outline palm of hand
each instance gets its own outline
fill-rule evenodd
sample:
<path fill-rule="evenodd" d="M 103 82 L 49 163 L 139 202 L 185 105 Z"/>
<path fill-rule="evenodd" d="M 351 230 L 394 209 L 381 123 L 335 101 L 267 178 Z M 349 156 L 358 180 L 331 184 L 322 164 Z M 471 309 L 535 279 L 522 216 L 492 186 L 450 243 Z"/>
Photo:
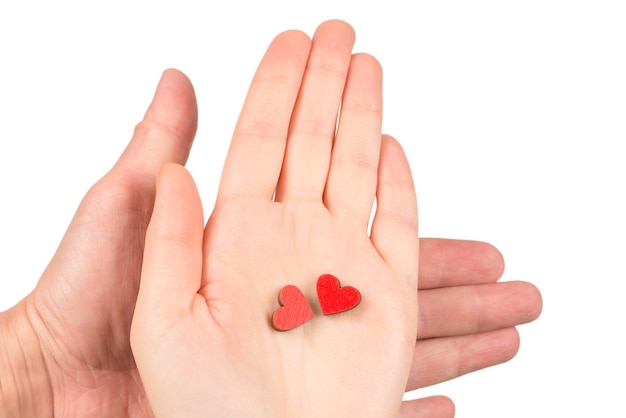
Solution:
<path fill-rule="evenodd" d="M 286 32 L 275 39 L 260 65 L 243 108 L 225 165 L 215 208 L 204 230 L 200 200 L 190 175 L 179 166 L 166 166 L 159 177 L 155 209 L 147 235 L 142 278 L 131 334 L 131 343 L 153 408 L 158 416 L 397 416 L 411 364 L 417 328 L 417 216 L 414 188 L 406 159 L 395 139 L 381 136 L 382 74 L 378 64 L 371 56 L 351 54 L 354 33 L 342 22 L 328 22 L 318 27 L 309 56 L 309 40 L 298 32 Z M 316 312 L 315 319 L 287 332 L 278 332 L 269 324 L 279 290 L 289 283 L 302 289 Z M 327 272 L 361 291 L 364 300 L 356 309 L 330 317 L 320 315 L 315 290 L 317 278 Z M 375 196 L 378 208 L 368 237 L 368 223 Z M 342 106 L 337 136 L 335 130 L 339 101 Z"/>
<path fill-rule="evenodd" d="M 198 196 L 193 197 L 195 207 L 187 211 L 185 199 L 166 191 L 176 189 L 188 197 L 193 181 L 180 167 L 167 167 L 161 177 L 156 209 L 148 234 L 143 275 L 131 336 L 134 351 L 152 404 L 158 416 L 352 416 L 393 416 L 397 415 L 411 363 L 417 325 L 416 272 L 417 237 L 416 224 L 401 216 L 386 216 L 380 207 L 389 207 L 383 198 L 372 226 L 372 238 L 367 235 L 366 224 L 334 215 L 320 202 L 276 202 L 244 198 L 225 199 L 218 203 L 208 223 L 203 238 Z M 315 295 L 316 278 L 328 271 L 361 291 L 364 300 L 354 310 L 329 317 L 320 314 Z M 269 324 L 272 313 L 276 308 L 278 291 L 286 284 L 295 284 L 307 295 L 317 315 L 312 320 L 290 331 L 278 332 Z M 162 222 L 186 223 L 191 218 L 192 234 L 157 226 Z M 161 200 L 180 201 L 184 211 L 165 212 L 159 209 Z M 392 139 L 386 138 L 382 147 L 397 156 L 402 151 Z M 376 232 L 388 222 L 397 223 L 395 233 Z M 404 245 L 395 259 L 393 235 Z M 396 183 L 408 187 L 405 180 Z M 363 393 L 375 394 L 364 399 Z"/>
<path fill-rule="evenodd" d="M 207 333 L 207 340 L 200 345 L 207 363 L 200 367 L 207 387 L 220 387 L 246 394 L 250 405 L 238 404 L 244 412 L 253 412 L 260 404 L 265 406 L 270 416 L 385 416 L 380 406 L 399 405 L 409 369 L 414 346 L 417 317 L 415 287 L 403 280 L 381 257 L 367 235 L 367 231 L 355 228 L 351 220 L 337 219 L 320 201 L 290 204 L 259 202 L 227 202 L 210 220 L 205 237 L 208 247 L 205 251 L 207 284 L 200 289 L 196 313 L 201 314 L 204 325 L 194 334 Z M 295 284 L 308 298 L 316 315 L 312 320 L 290 332 L 276 332 L 268 323 L 277 306 L 278 289 L 287 284 Z M 355 286 L 362 294 L 363 300 L 359 306 L 349 312 L 325 317 L 320 312 L 315 289 L 317 278 L 324 273 L 333 273 L 346 285 Z M 253 366 L 256 375 L 252 379 L 248 368 L 239 375 L 231 373 L 242 365 Z M 212 396 L 222 399 L 227 394 L 217 390 Z M 254 399 L 261 386 L 265 399 Z M 377 393 L 366 402 L 362 393 Z M 394 384 L 383 378 L 388 374 L 394 376 Z M 232 382 L 223 387 L 218 382 Z M 215 340 L 224 342 L 215 346 Z"/>

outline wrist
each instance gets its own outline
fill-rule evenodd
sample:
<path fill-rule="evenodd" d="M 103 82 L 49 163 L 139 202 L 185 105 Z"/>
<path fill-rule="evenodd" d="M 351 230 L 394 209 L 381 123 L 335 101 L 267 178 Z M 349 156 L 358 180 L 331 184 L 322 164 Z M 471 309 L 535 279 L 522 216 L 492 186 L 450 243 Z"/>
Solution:
<path fill-rule="evenodd" d="M 52 416 L 53 410 L 52 391 L 45 361 L 39 341 L 26 314 L 25 301 L 22 301 L 11 309 L 0 314 L 0 418 L 20 416 L 34 416 L 41 417 Z"/>

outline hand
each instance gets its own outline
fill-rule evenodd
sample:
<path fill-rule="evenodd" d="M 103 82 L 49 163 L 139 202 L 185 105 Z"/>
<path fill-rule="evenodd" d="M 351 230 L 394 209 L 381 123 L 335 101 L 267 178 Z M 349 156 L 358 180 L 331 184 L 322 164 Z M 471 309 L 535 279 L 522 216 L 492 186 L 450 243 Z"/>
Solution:
<path fill-rule="evenodd" d="M 184 163 L 194 135 L 197 115 L 193 90 L 188 80 L 179 72 L 170 70 L 164 73 L 153 102 L 120 160 L 85 196 L 58 250 L 34 291 L 16 306 L 0 315 L 0 416 L 98 416 L 135 417 L 152 416 L 130 351 L 128 332 L 139 279 L 144 232 L 148 222 L 154 196 L 154 180 L 159 167 L 166 161 Z M 416 344 L 415 357 L 426 358 L 424 367 L 413 369 L 414 376 L 408 389 L 422 387 L 507 360 L 515 353 L 518 344 L 515 333 L 510 328 L 533 319 L 540 306 L 540 299 L 531 284 L 489 283 L 498 279 L 502 269 L 502 260 L 498 251 L 488 244 L 469 241 L 420 239 L 420 287 L 433 288 L 420 292 L 420 316 L 445 318 L 425 336 L 418 332 L 418 338 L 434 337 Z M 463 314 L 455 310 L 441 312 L 440 307 L 422 298 L 429 293 L 440 295 L 453 306 L 459 306 L 468 292 L 473 302 Z M 491 350 L 472 350 L 459 357 L 455 349 L 457 339 L 472 340 L 471 346 L 490 345 Z M 451 403 L 444 398 L 421 400 L 424 407 L 449 410 Z M 454 330 L 444 324 L 458 324 Z M 501 331 L 481 333 L 501 327 Z M 487 310 L 477 308 L 486 305 L 492 307 Z M 481 327 L 473 327 L 479 318 Z"/>
<path fill-rule="evenodd" d="M 494 284 L 502 272 L 503 264 L 501 255 L 494 247 L 483 243 L 466 241 L 421 239 L 420 288 L 428 289 L 420 297 L 420 316 L 428 318 L 440 315 L 441 321 L 433 320 L 431 326 L 424 326 L 424 331 L 420 333 L 418 327 L 418 338 L 429 338 L 423 342 L 418 340 L 415 349 L 415 355 L 419 362 L 420 367 L 414 367 L 407 389 L 422 387 L 480 368 L 490 366 L 509 359 L 515 354 L 519 343 L 515 331 L 511 327 L 535 318 L 541 307 L 539 294 L 533 286 L 527 283 L 504 283 Z M 224 222 L 233 228 L 228 230 L 228 235 L 233 234 L 240 230 L 238 215 L 246 219 L 246 236 L 255 234 L 248 234 L 252 228 L 265 226 L 264 222 L 251 225 L 252 221 L 258 213 L 249 214 L 242 211 L 235 213 L 233 201 L 238 202 L 254 200 L 254 196 L 240 195 L 235 191 L 233 196 L 229 196 L 225 199 L 219 199 L 215 211 L 207 228 L 204 242 L 205 248 L 211 248 L 207 258 L 200 261 L 197 250 L 195 260 L 187 265 L 195 265 L 195 273 L 185 269 L 182 262 L 178 267 L 159 265 L 159 257 L 155 257 L 153 269 L 175 270 L 177 276 L 185 276 L 178 285 L 168 281 L 168 277 L 159 277 L 151 280 L 143 302 L 138 305 L 137 323 L 141 323 L 136 340 L 137 350 L 141 352 L 154 338 L 160 338 L 163 327 L 168 328 L 168 324 L 176 324 L 181 318 L 168 315 L 167 311 L 173 306 L 169 303 L 182 303 L 184 307 L 179 310 L 190 328 L 186 330 L 193 335 L 193 321 L 206 319 L 210 329 L 216 326 L 210 314 L 212 309 L 211 298 L 205 299 L 207 292 L 214 295 L 211 289 L 222 289 L 231 286 L 218 279 L 219 286 L 213 285 L 211 277 L 219 278 L 218 274 L 211 274 L 215 269 L 211 260 L 225 250 L 221 246 L 213 247 L 210 241 L 227 242 L 233 238 L 226 237 L 225 241 L 212 229 L 212 225 L 219 225 Z M 184 202 L 174 208 L 163 206 L 162 216 L 155 216 L 155 225 L 152 229 L 167 230 L 185 229 L 182 225 L 169 225 L 167 219 L 193 219 L 188 215 L 194 215 L 197 221 L 194 228 L 191 223 L 185 226 L 195 230 L 196 248 L 202 240 L 199 235 L 201 214 L 194 186 L 187 174 L 170 166 L 163 174 L 161 192 L 164 202 L 168 200 L 168 191 L 171 199 L 176 194 L 175 201 Z M 260 93 L 255 93 L 253 85 L 239 123 L 238 132 L 247 134 L 249 139 L 255 140 L 253 146 L 258 146 L 259 138 L 254 138 L 255 128 L 263 128 L 264 132 L 270 132 L 277 127 L 265 122 L 281 119 L 272 106 L 276 101 L 265 102 L 272 94 L 262 97 Z M 402 412 L 407 414 L 419 410 L 426 414 L 421 416 L 448 416 L 453 407 L 449 400 L 442 398 L 428 398 L 423 400 L 407 402 L 403 405 Z M 233 190 L 232 186 L 224 186 L 224 181 L 228 185 L 229 162 L 231 177 L 250 180 L 245 173 L 238 173 L 236 165 L 231 162 L 234 160 L 266 155 L 259 151 L 241 150 L 241 145 L 237 148 L 237 134 L 236 134 L 220 191 L 221 196 Z M 281 80 L 289 82 L 289 78 L 282 76 L 278 77 L 264 72 L 275 60 L 274 67 L 281 68 L 285 63 L 279 62 L 277 58 L 289 58 L 271 55 L 272 48 L 277 49 L 275 44 L 268 52 L 257 74 L 257 80 Z M 163 354 L 145 353 L 147 373 L 152 373 L 157 386 L 153 388 L 155 394 L 169 389 L 164 382 L 159 382 L 159 370 L 152 362 Z M 490 350 L 470 350 L 463 356 L 459 356 L 454 344 L 460 340 L 468 341 L 470 348 L 489 342 L 494 347 Z M 282 177 L 278 184 L 277 200 L 286 206 L 295 200 L 284 199 L 287 180 Z M 219 299 L 220 312 L 229 311 L 237 311 L 237 301 Z M 326 29 L 320 29 L 313 41 L 313 58 L 316 46 L 319 50 L 325 49 L 320 38 Z M 258 309 L 256 321 L 267 318 L 274 305 Z M 174 294 L 182 296 L 180 301 L 166 301 L 173 284 L 175 288 Z M 250 248 L 256 261 L 264 254 L 261 245 L 257 248 Z M 275 300 L 279 283 L 275 283 L 273 294 L 264 290 L 267 300 Z M 450 301 L 443 310 L 433 302 L 442 297 Z M 270 116 L 254 119 L 255 113 L 269 108 Z M 172 181 L 186 186 L 175 193 L 167 187 L 172 187 Z M 175 245 L 180 252 L 181 243 L 194 244 L 184 240 L 180 241 L 182 235 L 174 234 L 177 241 Z M 304 77 L 303 86 L 315 79 L 308 71 Z M 159 248 L 169 254 L 166 242 L 161 249 L 155 236 L 155 254 Z M 275 206 L 266 194 L 265 199 L 257 199 L 269 206 Z M 300 96 L 296 110 L 307 108 Z M 167 331 L 176 330 L 176 335 L 186 332 L 175 325 Z M 206 262 L 201 279 L 197 266 Z M 514 295 L 519 297 L 519 301 L 511 304 L 509 298 Z M 177 210 L 186 215 L 181 217 L 168 212 Z M 489 302 L 490 309 L 481 309 L 482 302 Z M 282 168 L 298 166 L 298 164 L 289 165 L 288 158 Z M 302 87 L 302 91 L 315 91 L 314 87 Z M 173 349 L 190 350 L 194 348 L 178 346 Z M 267 321 L 258 324 L 261 329 L 268 326 Z M 265 165 L 262 170 L 255 170 L 258 174 L 269 169 Z M 294 136 L 290 136 L 287 149 L 291 146 Z M 167 318 L 165 324 L 159 321 L 164 314 Z M 167 408 L 173 406 L 163 402 L 160 407 Z M 178 389 L 185 390 L 174 382 L 169 382 Z M 202 312 L 190 311 L 193 303 L 194 309 L 198 308 Z M 259 329 L 255 328 L 247 331 L 258 333 Z M 439 351 L 443 354 L 439 357 L 432 354 Z M 466 304 L 465 299 L 468 294 L 472 296 Z M 222 322 L 230 320 L 219 315 Z M 248 209 L 256 207 L 250 202 Z M 249 165 L 242 164 L 241 171 Z M 234 250 L 226 248 L 229 255 Z M 244 180 L 247 187 L 258 183 L 249 184 Z M 266 236 L 274 236 L 274 230 Z M 278 176 L 275 166 L 273 175 Z M 153 394 L 160 400 L 166 399 Z M 302 118 L 306 119 L 307 114 L 303 113 Z M 183 380 L 188 381 L 182 372 Z M 160 276 L 157 271 L 153 276 Z M 450 319 L 453 324 L 446 324 Z M 208 377 L 203 374 L 200 379 Z M 335 36 L 336 40 L 343 36 Z M 330 67 L 322 65 L 322 69 Z M 254 165 L 263 163 L 256 161 Z M 275 281 L 274 277 L 267 281 Z M 200 358 L 207 354 L 203 352 Z M 387 139 L 390 144 L 394 141 Z M 296 200 L 297 204 L 303 203 Z"/>
<path fill-rule="evenodd" d="M 343 22 L 331 21 L 319 26 L 312 43 L 302 32 L 291 31 L 279 35 L 270 46 L 255 75 L 234 134 L 225 165 L 215 208 L 204 231 L 202 207 L 191 176 L 179 165 L 166 165 L 159 175 L 154 213 L 147 232 L 142 278 L 131 330 L 131 344 L 145 388 L 156 416 L 216 417 L 397 416 L 404 392 L 415 346 L 417 319 L 418 234 L 415 192 L 407 161 L 398 143 L 382 134 L 382 71 L 374 58 L 361 54 L 352 56 L 353 30 Z M 308 296 L 317 317 L 289 332 L 277 332 L 269 323 L 281 287 L 292 283 Z M 324 317 L 314 301 L 317 278 L 324 273 L 335 274 L 344 284 L 359 288 L 364 300 L 350 312 Z M 378 205 L 369 236 L 368 223 L 375 198 Z M 340 102 L 341 112 L 335 136 Z"/>
<path fill-rule="evenodd" d="M 35 417 L 54 416 L 98 417 L 151 416 L 151 410 L 146 400 L 129 345 L 129 329 L 139 283 L 145 232 L 153 208 L 156 172 L 166 162 L 185 163 L 195 133 L 197 116 L 195 96 L 189 80 L 179 72 L 171 70 L 164 73 L 152 103 L 124 153 L 109 173 L 91 188 L 83 200 L 57 251 L 32 293 L 17 305 L 0 315 L 0 417 Z"/>
<path fill-rule="evenodd" d="M 414 360 L 407 387 L 409 391 L 425 387 L 510 360 L 515 356 L 519 347 L 519 335 L 514 327 L 534 320 L 540 315 L 542 307 L 541 295 L 536 287 L 530 283 L 518 281 L 497 283 L 504 270 L 504 261 L 500 252 L 493 246 L 484 242 L 430 238 L 420 238 L 418 339 L 415 347 Z M 403 402 L 401 416 L 445 418 L 454 416 L 454 405 L 449 398 L 438 396 Z"/>

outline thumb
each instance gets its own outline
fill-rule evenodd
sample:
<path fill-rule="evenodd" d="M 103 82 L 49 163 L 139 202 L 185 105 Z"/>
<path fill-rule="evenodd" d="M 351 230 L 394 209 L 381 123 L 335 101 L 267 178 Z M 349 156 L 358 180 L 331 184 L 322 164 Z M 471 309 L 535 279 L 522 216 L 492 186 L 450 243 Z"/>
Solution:
<path fill-rule="evenodd" d="M 185 168 L 177 164 L 166 164 L 161 169 L 157 178 L 157 190 L 153 214 L 147 229 L 141 279 L 135 315 L 162 313 L 190 309 L 194 296 L 200 288 L 202 271 L 203 213 L 200 198 L 194 180 Z"/>
<path fill-rule="evenodd" d="M 149 176 L 154 176 L 162 165 L 169 162 L 184 164 L 188 157 L 197 127 L 198 112 L 196 99 L 193 87 L 189 79 L 181 71 L 170 69 L 163 72 L 152 101 L 143 119 L 136 127 L 133 137 L 115 166 L 114 170 L 125 170 L 129 168 Z"/>
<path fill-rule="evenodd" d="M 65 275 L 66 262 L 69 257 L 75 271 L 91 271 L 94 261 L 112 268 L 123 269 L 112 261 L 107 264 L 101 260 L 102 255 L 94 250 L 92 240 L 101 239 L 111 251 L 117 247 L 143 248 L 143 237 L 134 231 L 143 231 L 152 209 L 155 179 L 158 170 L 165 164 L 171 162 L 182 164 L 186 162 L 195 134 L 197 123 L 197 109 L 195 95 L 190 81 L 182 72 L 171 69 L 164 72 L 143 121 L 137 125 L 133 137 L 113 168 L 91 188 L 82 201 L 55 255 L 49 264 L 40 282 L 45 287 L 49 276 L 53 281 Z M 86 289 L 77 292 L 82 295 L 91 289 L 92 284 L 85 283 Z M 137 279 L 133 273 L 132 280 Z M 110 237 L 105 234 L 112 232 Z M 78 284 L 72 283 L 72 288 Z"/>

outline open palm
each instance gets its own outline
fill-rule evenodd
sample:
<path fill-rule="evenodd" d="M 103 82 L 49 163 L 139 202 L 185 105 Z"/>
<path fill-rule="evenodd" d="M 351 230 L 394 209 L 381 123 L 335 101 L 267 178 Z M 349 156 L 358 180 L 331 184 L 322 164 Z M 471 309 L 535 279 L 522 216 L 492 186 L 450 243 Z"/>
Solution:
<path fill-rule="evenodd" d="M 144 267 L 131 338 L 140 372 L 157 416 L 223 416 L 397 416 L 410 369 L 417 328 L 417 211 L 410 171 L 401 148 L 391 137 L 381 137 L 382 77 L 380 66 L 371 56 L 351 53 L 354 38 L 348 25 L 331 21 L 319 26 L 309 57 L 309 39 L 298 31 L 280 34 L 269 48 L 254 79 L 235 132 L 225 166 L 217 202 L 204 232 L 201 206 L 191 177 L 179 166 L 166 166 L 160 175 L 153 220 L 148 231 Z M 290 283 L 304 291 L 316 315 L 311 321 L 288 332 L 277 332 L 270 323 L 280 289 Z M 318 276 L 329 272 L 362 293 L 362 303 L 352 311 L 330 316 L 321 315 L 315 289 Z M 272 93 L 274 100 L 269 106 L 258 107 L 259 98 Z M 368 235 L 368 224 L 375 196 L 378 207 Z M 337 114 L 341 102 L 341 111 L 336 136 Z"/>
<path fill-rule="evenodd" d="M 160 166 L 168 162 L 185 163 L 194 136 L 197 118 L 195 98 L 190 81 L 178 71 L 168 70 L 164 74 L 151 105 L 119 161 L 85 196 L 57 251 L 33 292 L 12 308 L 0 314 L 0 416 L 153 417 L 129 345 L 129 328 L 138 287 L 145 232 L 153 207 L 155 188 L 154 178 Z M 536 287 L 524 282 L 495 283 L 502 273 L 503 260 L 496 248 L 479 242 L 421 238 L 420 243 L 419 288 L 419 326 L 413 353 L 414 359 L 406 390 L 417 389 L 508 360 L 515 354 L 520 342 L 514 326 L 534 320 L 541 310 L 541 299 Z M 272 89 L 267 89 L 265 97 L 252 93 L 237 131 L 262 141 L 271 131 L 276 116 L 287 118 Z M 273 278 L 279 288 L 289 282 L 302 286 L 317 314 L 314 320 L 282 336 L 299 335 L 304 329 L 344 320 L 353 322 L 375 295 L 368 293 L 342 268 L 332 272 L 342 276 L 343 284 L 357 286 L 363 293 L 363 305 L 341 317 L 324 317 L 319 314 L 314 288 L 315 277 Z M 402 416 L 450 417 L 454 413 L 450 399 L 430 397 L 402 403 Z M 262 302 L 267 304 L 257 319 L 265 322 L 253 332 L 266 332 L 278 293 L 277 287 Z M 325 261 L 315 265 L 308 259 L 315 270 L 335 267 Z M 336 209 L 323 211 L 316 196 L 316 205 L 325 216 L 337 215 Z M 239 343 L 242 348 L 254 349 L 246 335 Z M 363 237 L 350 242 L 373 245 Z M 228 231 L 222 230 L 218 235 L 233 240 Z M 255 386 L 255 394 L 266 383 L 265 379 Z M 253 164 L 267 160 L 248 156 Z M 181 370 L 178 378 L 185 382 L 190 381 Z M 256 234 L 246 232 L 241 244 Z M 378 245 L 370 261 L 380 257 Z M 337 36 L 352 37 L 351 31 L 344 31 Z M 220 205 L 215 208 L 235 208 L 236 204 Z M 289 208 L 290 217 L 296 216 L 295 208 Z M 194 299 L 184 292 L 185 303 Z M 260 247 L 253 253 L 260 259 Z M 286 263 L 287 257 L 281 256 L 280 263 Z M 223 300 L 233 303 L 231 295 Z M 233 213 L 225 218 L 236 220 Z"/>

